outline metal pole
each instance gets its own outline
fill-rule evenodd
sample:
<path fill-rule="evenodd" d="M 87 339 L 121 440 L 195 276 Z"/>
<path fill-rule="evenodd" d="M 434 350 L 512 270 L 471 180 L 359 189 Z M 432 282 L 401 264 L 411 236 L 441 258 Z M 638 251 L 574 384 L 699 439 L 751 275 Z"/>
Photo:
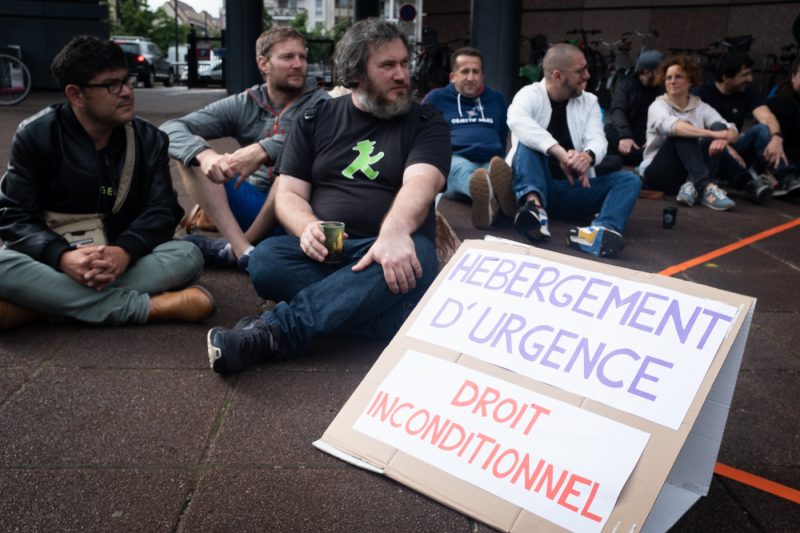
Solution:
<path fill-rule="evenodd" d="M 175 0 L 174 5 L 175 32 L 175 54 L 176 74 L 177 76 L 177 64 L 180 63 L 179 54 L 179 37 L 178 14 L 178 0 Z"/>

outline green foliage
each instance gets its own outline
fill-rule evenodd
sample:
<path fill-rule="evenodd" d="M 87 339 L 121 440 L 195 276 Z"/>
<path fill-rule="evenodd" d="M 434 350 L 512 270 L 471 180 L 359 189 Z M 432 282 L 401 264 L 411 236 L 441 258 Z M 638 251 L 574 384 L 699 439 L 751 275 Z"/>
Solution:
<path fill-rule="evenodd" d="M 153 25 L 148 35 L 150 39 L 160 47 L 165 54 L 171 44 L 173 47 L 175 43 L 175 22 L 174 17 L 170 17 L 163 9 L 158 9 L 155 14 Z M 186 24 L 178 23 L 178 42 L 182 45 L 187 43 L 190 27 Z"/>
<path fill-rule="evenodd" d="M 120 0 L 118 6 L 117 21 L 111 21 L 111 32 L 116 35 L 149 36 L 155 17 L 155 13 L 150 12 L 147 8 L 147 0 Z"/>
<path fill-rule="evenodd" d="M 273 20 L 271 15 L 266 8 L 262 8 L 262 31 L 267 31 L 273 27 Z"/>

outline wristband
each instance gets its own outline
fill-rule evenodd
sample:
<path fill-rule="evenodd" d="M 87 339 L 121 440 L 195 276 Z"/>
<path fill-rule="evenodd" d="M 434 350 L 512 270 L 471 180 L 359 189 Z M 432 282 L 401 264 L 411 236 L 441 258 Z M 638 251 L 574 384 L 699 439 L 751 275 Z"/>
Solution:
<path fill-rule="evenodd" d="M 778 137 L 783 138 L 782 133 L 779 131 L 771 133 L 771 137 Z"/>
<path fill-rule="evenodd" d="M 596 161 L 596 157 L 593 151 L 591 150 L 585 150 L 585 154 L 586 152 L 591 158 L 591 165 L 594 166 Z"/>

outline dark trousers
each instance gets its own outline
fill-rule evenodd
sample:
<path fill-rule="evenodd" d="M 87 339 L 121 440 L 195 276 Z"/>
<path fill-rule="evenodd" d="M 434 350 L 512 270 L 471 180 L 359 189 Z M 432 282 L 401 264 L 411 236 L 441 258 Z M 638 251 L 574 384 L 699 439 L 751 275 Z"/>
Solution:
<path fill-rule="evenodd" d="M 712 138 L 668 137 L 654 158 L 645 171 L 644 178 L 649 188 L 662 191 L 668 194 L 676 194 L 684 182 L 691 181 L 700 194 L 710 182 L 714 182 L 717 175 L 723 151 L 712 157 L 708 153 Z M 720 131 L 726 129 L 725 124 L 718 123 L 709 128 L 715 131 Z"/>

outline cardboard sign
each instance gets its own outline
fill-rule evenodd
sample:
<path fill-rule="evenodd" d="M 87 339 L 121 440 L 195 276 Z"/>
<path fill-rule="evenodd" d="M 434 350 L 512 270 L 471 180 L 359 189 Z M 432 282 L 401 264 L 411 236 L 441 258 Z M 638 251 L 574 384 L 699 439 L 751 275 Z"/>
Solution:
<path fill-rule="evenodd" d="M 409 330 L 410 336 L 465 353 L 538 380 L 670 427 L 678 428 L 722 341 L 733 323 L 737 309 L 723 303 L 619 277 L 590 272 L 545 259 L 493 251 L 473 250 L 460 257 Z"/>
<path fill-rule="evenodd" d="M 414 351 L 407 351 L 380 386 L 354 425 L 355 429 L 413 456 L 452 475 L 499 496 L 572 531 L 601 531 L 623 486 L 639 458 L 649 438 L 647 433 L 471 369 Z"/>
<path fill-rule="evenodd" d="M 525 246 L 494 242 L 465 241 L 319 441 L 317 447 L 355 465 L 384 474 L 502 531 L 666 531 L 709 487 L 755 303 L 751 298 L 657 275 L 628 270 Z"/>

